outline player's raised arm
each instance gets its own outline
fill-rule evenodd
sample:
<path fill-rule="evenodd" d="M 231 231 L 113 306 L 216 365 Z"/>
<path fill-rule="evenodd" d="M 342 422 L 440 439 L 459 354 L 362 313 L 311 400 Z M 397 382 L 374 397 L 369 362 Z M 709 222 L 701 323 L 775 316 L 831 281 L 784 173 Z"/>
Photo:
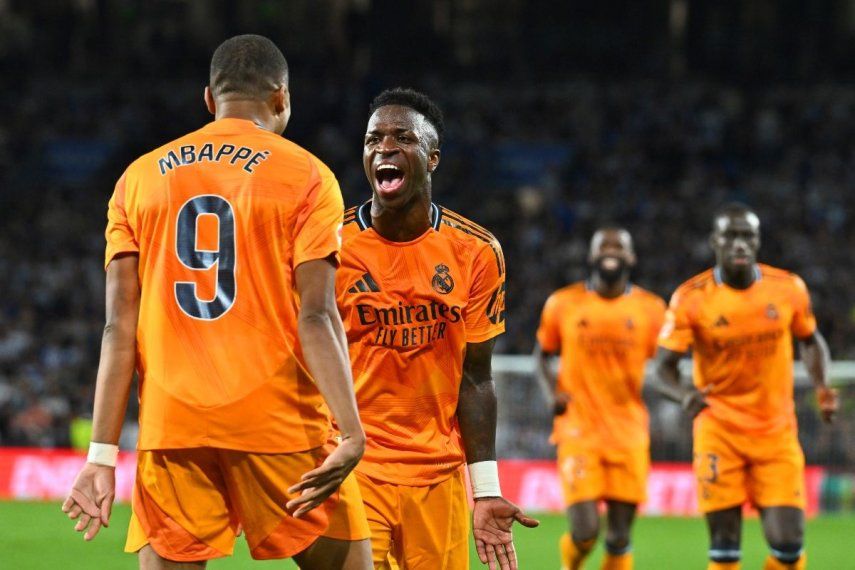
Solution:
<path fill-rule="evenodd" d="M 826 341 L 820 331 L 816 330 L 810 336 L 797 340 L 801 357 L 810 378 L 815 388 L 817 400 L 822 418 L 826 423 L 832 422 L 838 409 L 838 391 L 829 387 L 827 375 L 830 358 L 830 352 Z"/>
<path fill-rule="evenodd" d="M 70 493 L 62 507 L 71 519 L 79 519 L 74 530 L 85 531 L 84 539 L 91 540 L 97 535 L 102 525 L 107 527 L 115 494 L 115 467 L 119 439 L 133 377 L 136 352 L 136 333 L 139 310 L 140 291 L 138 279 L 138 255 L 133 254 L 114 258 L 107 268 L 106 281 L 106 322 L 102 339 L 102 347 L 96 385 L 93 421 L 92 441 L 87 462 L 76 478 Z"/>
<path fill-rule="evenodd" d="M 298 321 L 298 333 L 303 353 L 310 372 L 333 415 L 340 430 L 342 440 L 336 449 L 327 457 L 322 466 L 303 475 L 300 482 L 291 487 L 288 492 L 303 492 L 300 497 L 289 502 L 287 506 L 298 517 L 318 506 L 337 489 L 359 461 L 365 449 L 365 435 L 358 415 L 344 329 L 335 301 L 335 266 L 328 259 L 306 261 L 297 266 L 295 273 L 297 289 L 301 300 L 301 306 Z"/>
<path fill-rule="evenodd" d="M 479 557 L 482 563 L 488 564 L 490 569 L 517 569 L 517 562 L 511 530 L 514 520 L 528 527 L 536 527 L 540 522 L 526 516 L 518 507 L 501 497 L 496 463 L 495 442 L 497 415 L 497 404 L 495 388 L 491 373 L 491 360 L 495 338 L 487 341 L 467 344 L 458 404 L 457 415 L 470 474 L 475 502 L 473 514 L 473 532 Z"/>

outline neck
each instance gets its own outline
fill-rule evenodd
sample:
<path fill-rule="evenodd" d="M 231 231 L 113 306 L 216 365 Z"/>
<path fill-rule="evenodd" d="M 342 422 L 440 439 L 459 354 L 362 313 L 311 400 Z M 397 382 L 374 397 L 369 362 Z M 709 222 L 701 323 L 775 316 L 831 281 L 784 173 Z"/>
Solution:
<path fill-rule="evenodd" d="M 610 283 L 606 281 L 600 276 L 598 272 L 594 272 L 591 279 L 593 287 L 597 294 L 602 297 L 610 299 L 619 297 L 625 293 L 629 281 L 627 276 L 622 276 L 614 282 Z"/>
<path fill-rule="evenodd" d="M 431 202 L 429 186 L 425 191 L 421 192 L 399 209 L 393 209 L 382 206 L 378 199 L 372 200 L 371 211 L 372 225 L 375 231 L 384 238 L 390 241 L 403 242 L 412 241 L 426 232 L 431 226 Z"/>
<path fill-rule="evenodd" d="M 752 264 L 741 267 L 732 267 L 728 268 L 720 263 L 717 267 L 722 280 L 725 284 L 735 289 L 746 289 L 754 283 L 756 276 L 756 265 Z"/>
<path fill-rule="evenodd" d="M 247 120 L 255 123 L 266 130 L 275 131 L 275 119 L 266 103 L 260 101 L 248 100 L 233 100 L 229 101 L 218 101 L 216 107 L 215 120 L 229 118 Z"/>

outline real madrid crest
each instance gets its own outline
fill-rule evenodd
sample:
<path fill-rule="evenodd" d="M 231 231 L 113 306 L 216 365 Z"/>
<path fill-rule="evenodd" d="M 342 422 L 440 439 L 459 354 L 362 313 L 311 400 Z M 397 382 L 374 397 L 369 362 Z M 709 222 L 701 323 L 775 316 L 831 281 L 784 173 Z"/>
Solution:
<path fill-rule="evenodd" d="M 767 304 L 766 313 L 767 318 L 774 320 L 777 320 L 779 316 L 777 308 L 773 303 Z"/>
<path fill-rule="evenodd" d="M 454 289 L 454 281 L 452 277 L 449 273 L 449 269 L 445 264 L 440 264 L 435 267 L 436 273 L 432 279 L 432 286 L 434 290 L 441 294 L 448 294 Z"/>

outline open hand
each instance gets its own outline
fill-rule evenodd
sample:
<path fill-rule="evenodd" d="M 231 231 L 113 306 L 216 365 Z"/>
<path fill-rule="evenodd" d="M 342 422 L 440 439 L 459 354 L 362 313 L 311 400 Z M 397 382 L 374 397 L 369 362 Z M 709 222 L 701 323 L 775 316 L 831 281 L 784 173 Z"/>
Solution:
<path fill-rule="evenodd" d="M 527 516 L 514 504 L 501 497 L 486 497 L 475 500 L 473 512 L 473 533 L 479 558 L 483 564 L 488 564 L 490 570 L 517 570 L 518 566 L 513 543 L 512 526 L 515 521 L 530 529 L 539 526 L 540 522 Z"/>
<path fill-rule="evenodd" d="M 351 438 L 343 439 L 324 461 L 321 466 L 302 475 L 299 483 L 292 486 L 288 489 L 288 493 L 300 493 L 300 496 L 288 502 L 285 507 L 297 518 L 317 507 L 338 489 L 344 480 L 358 463 L 364 453 L 365 441 L 364 436 L 360 438 Z"/>
<path fill-rule="evenodd" d="M 76 478 L 70 493 L 61 508 L 71 520 L 79 519 L 74 529 L 79 532 L 85 531 L 84 538 L 87 542 L 94 539 L 102 526 L 108 527 L 113 502 L 115 498 L 115 468 L 87 462 L 81 470 Z"/>

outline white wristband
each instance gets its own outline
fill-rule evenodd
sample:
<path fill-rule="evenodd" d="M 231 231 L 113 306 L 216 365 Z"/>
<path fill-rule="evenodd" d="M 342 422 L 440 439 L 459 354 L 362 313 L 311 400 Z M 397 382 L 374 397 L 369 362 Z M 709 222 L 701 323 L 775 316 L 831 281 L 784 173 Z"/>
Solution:
<path fill-rule="evenodd" d="M 467 465 L 474 499 L 485 497 L 502 497 L 499 481 L 498 469 L 496 461 L 483 461 Z"/>
<path fill-rule="evenodd" d="M 94 442 L 90 442 L 87 458 L 87 462 L 100 465 L 112 467 L 116 466 L 119 449 L 118 445 L 107 444 Z"/>

